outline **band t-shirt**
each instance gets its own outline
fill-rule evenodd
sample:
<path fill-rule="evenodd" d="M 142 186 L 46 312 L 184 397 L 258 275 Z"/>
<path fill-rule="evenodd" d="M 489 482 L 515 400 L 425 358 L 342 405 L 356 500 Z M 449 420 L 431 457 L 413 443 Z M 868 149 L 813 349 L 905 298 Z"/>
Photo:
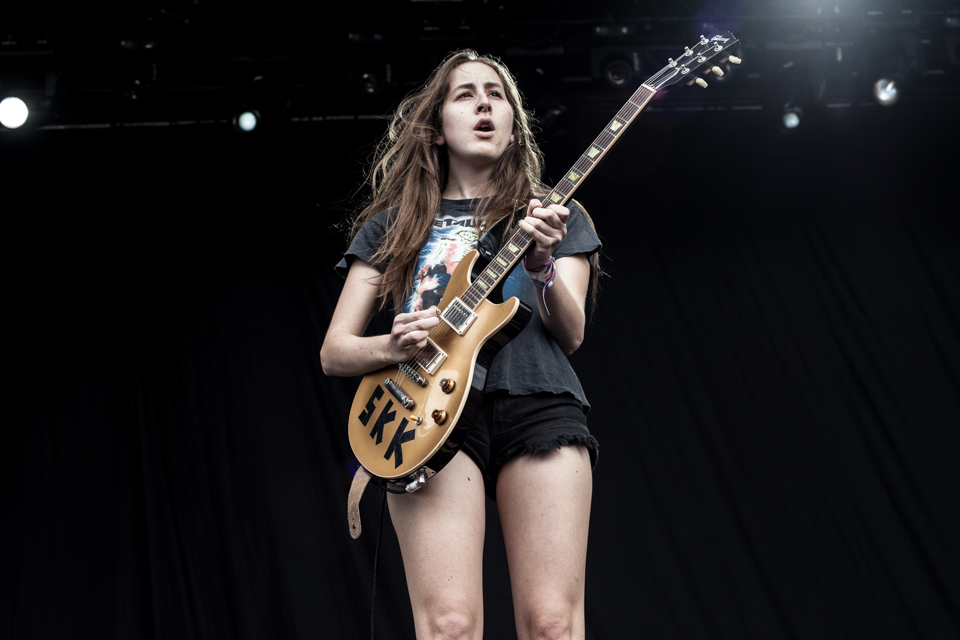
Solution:
<path fill-rule="evenodd" d="M 503 284 L 503 298 L 515 296 L 534 310 L 530 320 L 524 329 L 500 351 L 491 365 L 486 382 L 486 391 L 502 390 L 514 395 L 540 393 L 573 394 L 587 411 L 589 406 L 580 383 L 567 358 L 551 335 L 546 331 L 538 311 L 537 299 L 541 294 L 520 266 L 511 273 Z M 423 310 L 439 304 L 451 275 L 462 258 L 472 249 L 478 248 L 484 258 L 490 259 L 499 251 L 502 230 L 499 225 L 481 236 L 473 226 L 473 214 L 478 200 L 444 200 L 441 204 L 430 238 L 421 250 L 417 263 L 411 294 L 404 306 L 405 311 Z M 337 267 L 338 272 L 345 278 L 351 258 L 356 257 L 372 264 L 382 272 L 387 264 L 373 262 L 372 258 L 383 239 L 393 211 L 387 210 L 378 213 L 360 230 Z M 566 235 L 552 254 L 556 259 L 581 253 L 590 256 L 602 246 L 593 228 L 576 203 L 570 201 Z"/>

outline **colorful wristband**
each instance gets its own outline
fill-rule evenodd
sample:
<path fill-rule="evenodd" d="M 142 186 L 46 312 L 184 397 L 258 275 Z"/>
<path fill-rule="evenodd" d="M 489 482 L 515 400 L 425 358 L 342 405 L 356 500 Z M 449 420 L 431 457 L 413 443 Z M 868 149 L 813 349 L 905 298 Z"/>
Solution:
<path fill-rule="evenodd" d="M 555 258 L 552 256 L 542 265 L 538 268 L 534 270 L 527 269 L 524 255 L 523 262 L 524 269 L 536 287 L 542 291 L 542 297 L 547 314 L 550 315 L 549 309 L 546 302 L 546 289 L 552 286 L 556 278 Z"/>

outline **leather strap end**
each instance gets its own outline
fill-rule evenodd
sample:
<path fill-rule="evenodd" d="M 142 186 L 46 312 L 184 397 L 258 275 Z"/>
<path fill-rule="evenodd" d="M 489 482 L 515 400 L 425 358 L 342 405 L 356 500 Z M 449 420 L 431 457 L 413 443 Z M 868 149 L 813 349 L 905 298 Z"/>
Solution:
<path fill-rule="evenodd" d="M 359 508 L 359 503 L 366 487 L 372 477 L 370 473 L 364 468 L 361 465 L 357 470 L 352 481 L 348 496 L 347 507 L 347 517 L 350 535 L 354 539 L 358 539 L 361 534 L 362 530 Z"/>

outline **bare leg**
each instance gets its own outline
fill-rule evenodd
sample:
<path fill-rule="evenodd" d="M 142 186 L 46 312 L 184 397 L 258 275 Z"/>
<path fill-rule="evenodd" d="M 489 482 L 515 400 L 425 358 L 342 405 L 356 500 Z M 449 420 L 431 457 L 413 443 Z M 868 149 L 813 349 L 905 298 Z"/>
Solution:
<path fill-rule="evenodd" d="M 460 453 L 419 491 L 408 495 L 389 495 L 388 502 L 392 521 L 398 534 L 415 621 L 416 635 L 419 640 L 448 639 L 481 640 L 483 631 L 482 574 L 482 559 L 485 525 L 485 495 L 482 477 L 475 463 L 465 453 Z"/>
<path fill-rule="evenodd" d="M 567 638 L 583 639 L 585 635 L 584 606 L 585 568 L 592 488 L 592 471 L 588 452 L 583 446 L 576 445 L 542 453 L 521 455 L 509 461 L 501 470 L 497 480 L 497 499 L 509 564 L 519 640 Z"/>

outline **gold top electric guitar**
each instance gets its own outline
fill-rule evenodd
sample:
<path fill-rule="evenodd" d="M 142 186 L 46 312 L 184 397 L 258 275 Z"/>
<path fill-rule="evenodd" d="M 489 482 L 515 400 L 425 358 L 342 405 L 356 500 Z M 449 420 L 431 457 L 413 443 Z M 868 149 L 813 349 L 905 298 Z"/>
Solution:
<path fill-rule="evenodd" d="M 441 323 L 431 331 L 427 346 L 410 360 L 369 373 L 362 380 L 352 405 L 348 425 L 350 445 L 360 464 L 387 490 L 417 490 L 456 454 L 464 440 L 481 401 L 488 368 L 497 352 L 525 326 L 531 311 L 515 297 L 498 304 L 487 298 L 516 266 L 533 239 L 519 228 L 489 263 L 473 276 L 479 252 L 469 252 L 452 274 L 439 306 Z M 730 32 L 717 32 L 705 37 L 642 84 L 558 184 L 542 201 L 548 204 L 565 204 L 659 89 L 678 83 L 707 85 L 697 72 L 709 61 L 739 43 Z M 740 62 L 738 58 L 725 54 L 718 61 Z M 706 71 L 723 74 L 715 65 Z"/>

